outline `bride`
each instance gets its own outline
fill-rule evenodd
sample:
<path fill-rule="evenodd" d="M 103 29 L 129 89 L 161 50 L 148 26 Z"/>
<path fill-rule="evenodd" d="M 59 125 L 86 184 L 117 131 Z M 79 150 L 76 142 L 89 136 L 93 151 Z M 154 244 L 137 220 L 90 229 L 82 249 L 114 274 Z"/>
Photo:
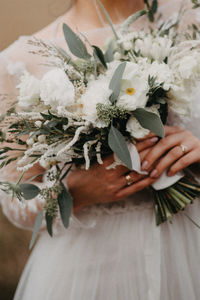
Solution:
<path fill-rule="evenodd" d="M 152 196 L 148 186 L 158 179 L 165 169 L 169 169 L 168 176 L 172 175 L 192 164 L 200 164 L 200 132 L 199 127 L 200 107 L 198 96 L 194 113 L 192 120 L 171 120 L 172 126 L 165 126 L 166 137 L 161 140 L 150 134 L 146 139 L 138 141 L 137 148 L 141 156 L 142 168 L 150 174 L 145 177 L 132 172 L 127 175 L 127 169 L 121 166 L 109 171 L 104 168 L 113 161 L 113 156 L 105 157 L 103 166 L 95 164 L 87 171 L 78 168 L 70 172 L 66 183 L 73 198 L 73 215 L 68 229 L 63 229 L 58 217 L 54 225 L 54 236 L 51 240 L 43 226 L 39 239 L 30 257 L 20 280 L 15 296 L 15 300 L 115 300 L 197 300 L 200 296 L 200 274 L 199 270 L 200 260 L 200 231 L 180 213 L 175 216 L 172 223 L 166 223 L 158 227 L 155 225 Z M 66 23 L 74 30 L 79 30 L 88 38 L 91 43 L 101 46 L 111 32 L 95 0 L 76 0 L 68 12 L 61 16 L 57 20 L 34 35 L 38 38 L 52 42 L 62 47 L 66 47 L 62 33 L 62 23 Z M 21 36 L 17 41 L 0 54 L 0 95 L 16 95 L 15 87 L 22 72 L 26 69 L 40 78 L 45 70 L 41 57 L 27 53 L 30 48 L 26 43 L 31 36 Z M 37 214 L 43 204 L 41 199 L 30 201 L 22 206 L 16 198 L 13 202 L 2 193 L 0 201 L 7 217 L 17 226 L 24 228 L 32 228 Z M 103 3 L 116 26 L 133 12 L 143 8 L 144 0 L 104 0 Z M 172 11 L 178 11 L 180 2 L 172 0 L 164 1 L 160 0 L 159 5 L 159 12 L 163 14 L 163 18 L 168 18 Z M 194 204 L 187 207 L 187 214 L 200 224 L 200 205 L 197 199 Z M 1 177 L 5 179 L 14 180 L 19 177 L 14 162 Z M 135 28 L 139 28 L 150 25 L 145 16 L 134 24 Z M 27 177 L 31 177 L 38 172 L 39 165 L 28 172 Z M 7 108 L 9 99 L 5 96 L 2 100 L 2 110 Z M 40 187 L 43 183 L 42 179 L 37 182 Z M 190 15 L 186 14 L 189 23 Z"/>

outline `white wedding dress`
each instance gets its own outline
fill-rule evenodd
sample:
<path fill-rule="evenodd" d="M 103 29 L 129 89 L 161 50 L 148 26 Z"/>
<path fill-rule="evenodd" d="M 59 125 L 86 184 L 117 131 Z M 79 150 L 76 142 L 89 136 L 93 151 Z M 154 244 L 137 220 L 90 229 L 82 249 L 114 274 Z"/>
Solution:
<path fill-rule="evenodd" d="M 175 216 L 172 223 L 166 223 L 158 227 L 155 224 L 152 196 L 148 190 L 144 190 L 121 202 L 104 205 L 95 205 L 82 210 L 79 214 L 71 218 L 69 229 L 63 229 L 59 217 L 54 227 L 54 237 L 50 238 L 45 229 L 45 224 L 41 232 L 40 237 L 27 263 L 19 283 L 14 300 L 169 300 L 200 300 L 200 230 L 196 227 L 181 213 Z M 6 95 L 16 96 L 15 86 L 19 76 L 25 67 L 33 74 L 40 78 L 47 68 L 40 64 L 44 60 L 40 57 L 27 52 L 32 48 L 26 44 L 30 36 L 21 36 L 18 40 L 5 50 L 0 53 L 0 85 L 1 101 L 1 108 L 5 108 L 8 101 Z M 15 225 L 24 228 L 31 228 L 35 215 L 42 204 L 40 199 L 30 201 L 24 206 L 15 198 L 13 202 L 1 192 L 0 200 L 5 214 Z M 200 100 L 197 93 L 195 111 L 192 121 L 184 120 L 181 125 L 187 128 L 200 138 Z M 103 39 L 111 34 L 108 28 L 89 31 L 84 33 L 93 44 L 102 45 Z M 63 17 L 60 17 L 46 29 L 52 34 L 50 41 L 66 48 L 64 38 L 57 38 L 56 33 L 57 27 Z M 198 199 L 191 205 L 186 209 L 188 215 L 200 224 L 200 203 Z M 178 1 L 166 1 L 160 8 L 166 18 L 170 15 L 170 10 L 177 11 Z M 19 178 L 14 165 L 1 175 L 1 179 L 9 178 L 10 181 Z M 172 123 L 180 123 L 175 118 Z M 135 26 L 142 26 L 139 22 Z M 143 22 L 147 22 L 144 16 Z"/>

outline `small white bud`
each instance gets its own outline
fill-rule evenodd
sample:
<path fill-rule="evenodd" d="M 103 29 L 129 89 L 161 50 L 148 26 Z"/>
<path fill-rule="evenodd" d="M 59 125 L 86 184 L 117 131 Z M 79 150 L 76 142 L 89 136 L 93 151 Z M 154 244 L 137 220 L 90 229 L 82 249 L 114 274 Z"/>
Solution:
<path fill-rule="evenodd" d="M 32 146 L 34 143 L 34 139 L 32 138 L 30 138 L 26 140 L 26 144 L 30 146 Z"/>
<path fill-rule="evenodd" d="M 38 138 L 38 142 L 43 143 L 46 141 L 46 136 L 44 135 L 39 135 Z"/>
<path fill-rule="evenodd" d="M 39 163 L 41 166 L 42 167 L 45 169 L 48 169 L 46 170 L 50 169 L 51 166 L 49 162 L 45 160 L 41 160 Z"/>
<path fill-rule="evenodd" d="M 68 127 L 68 125 L 63 125 L 63 130 L 66 130 Z"/>
<path fill-rule="evenodd" d="M 114 55 L 114 59 L 116 60 L 120 60 L 121 58 L 121 54 L 119 52 L 115 52 Z"/>
<path fill-rule="evenodd" d="M 40 121 L 36 121 L 35 124 L 36 127 L 40 128 L 42 126 L 42 122 Z"/>
<path fill-rule="evenodd" d="M 132 50 L 133 44 L 129 41 L 127 41 L 123 43 L 123 46 L 126 51 L 129 51 L 131 48 Z"/>

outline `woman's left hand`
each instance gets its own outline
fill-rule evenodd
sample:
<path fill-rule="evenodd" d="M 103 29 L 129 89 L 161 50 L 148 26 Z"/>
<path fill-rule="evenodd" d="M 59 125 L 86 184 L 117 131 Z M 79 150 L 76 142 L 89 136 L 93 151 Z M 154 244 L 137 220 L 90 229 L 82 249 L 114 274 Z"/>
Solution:
<path fill-rule="evenodd" d="M 200 140 L 196 137 L 190 132 L 181 128 L 172 126 L 165 126 L 165 137 L 162 139 L 154 146 L 152 148 L 144 158 L 142 162 L 142 170 L 150 171 L 150 177 L 157 178 L 168 168 L 168 176 L 172 176 L 183 169 L 194 163 L 200 162 Z"/>

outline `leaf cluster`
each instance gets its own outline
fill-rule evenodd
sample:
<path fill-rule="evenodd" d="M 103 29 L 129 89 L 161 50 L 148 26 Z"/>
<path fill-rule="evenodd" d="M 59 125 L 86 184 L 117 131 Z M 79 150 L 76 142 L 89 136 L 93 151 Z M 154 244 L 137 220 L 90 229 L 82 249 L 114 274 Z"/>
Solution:
<path fill-rule="evenodd" d="M 160 108 L 159 109 L 160 116 L 163 123 L 165 124 L 167 120 L 168 113 L 167 96 L 167 92 L 169 91 L 164 90 L 163 85 L 165 83 L 157 84 L 156 81 L 156 77 L 150 77 L 149 75 L 148 81 L 149 87 L 149 91 L 147 95 L 148 97 L 147 107 L 152 107 L 150 106 L 159 104 Z"/>

